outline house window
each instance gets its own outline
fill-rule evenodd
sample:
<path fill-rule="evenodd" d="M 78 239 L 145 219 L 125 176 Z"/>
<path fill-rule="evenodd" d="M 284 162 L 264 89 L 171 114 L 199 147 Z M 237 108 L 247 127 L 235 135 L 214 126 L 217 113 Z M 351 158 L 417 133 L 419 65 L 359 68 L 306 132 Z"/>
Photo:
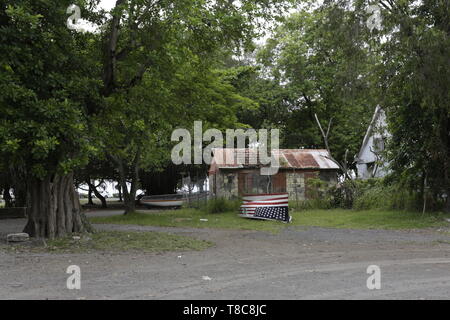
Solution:
<path fill-rule="evenodd" d="M 272 176 L 268 176 L 260 175 L 259 170 L 253 172 L 239 173 L 239 194 L 258 194 L 275 193 L 279 193 L 286 192 L 286 177 L 285 173 L 280 172 L 277 174 Z"/>
<path fill-rule="evenodd" d="M 231 192 L 232 188 L 233 188 L 233 184 L 234 176 L 229 174 L 229 175 L 224 176 L 224 187 L 226 191 Z"/>

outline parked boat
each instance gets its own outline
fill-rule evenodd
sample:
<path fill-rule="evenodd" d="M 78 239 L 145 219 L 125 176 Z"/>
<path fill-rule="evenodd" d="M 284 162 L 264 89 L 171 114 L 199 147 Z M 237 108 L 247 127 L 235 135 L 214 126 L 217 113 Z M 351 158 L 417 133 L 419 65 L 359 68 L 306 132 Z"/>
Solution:
<path fill-rule="evenodd" d="M 145 196 L 140 199 L 141 204 L 150 207 L 178 207 L 182 206 L 184 202 L 183 195 L 181 194 L 169 194 L 167 195 L 163 195 Z"/>

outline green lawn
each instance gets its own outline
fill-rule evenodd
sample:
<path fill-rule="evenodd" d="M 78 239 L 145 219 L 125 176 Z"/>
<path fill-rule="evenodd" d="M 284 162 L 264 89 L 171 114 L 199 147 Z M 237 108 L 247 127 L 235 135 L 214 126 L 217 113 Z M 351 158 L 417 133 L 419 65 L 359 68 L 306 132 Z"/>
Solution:
<path fill-rule="evenodd" d="M 7 250 L 18 252 L 39 252 L 62 253 L 75 253 L 96 251 L 107 252 L 121 252 L 128 251 L 151 252 L 179 251 L 194 250 L 203 250 L 213 245 L 213 243 L 188 237 L 156 232 L 120 232 L 115 231 L 111 232 L 99 232 L 92 234 L 82 235 L 80 240 L 75 240 L 71 237 L 49 240 L 45 243 L 33 244 L 33 243 L 13 245 L 6 245 L 0 246 Z"/>
<path fill-rule="evenodd" d="M 449 222 L 445 221 L 445 218 L 450 218 L 450 215 L 445 215 L 439 213 L 422 215 L 422 213 L 401 211 L 367 210 L 361 211 L 336 209 L 334 210 L 312 210 L 294 214 L 294 225 L 312 226 L 316 226 L 336 228 L 363 229 L 416 229 L 445 226 L 450 226 Z"/>
<path fill-rule="evenodd" d="M 131 224 L 145 226 L 182 227 L 207 228 L 237 229 L 256 230 L 260 230 L 272 232 L 278 232 L 285 224 L 273 221 L 264 221 L 239 218 L 236 213 L 230 212 L 219 214 L 208 214 L 199 210 L 191 209 L 180 209 L 178 210 L 168 210 L 146 213 L 136 213 L 125 216 L 123 215 L 107 217 L 99 217 L 89 218 L 92 223 Z M 201 219 L 206 219 L 209 221 L 201 221 Z"/>
<path fill-rule="evenodd" d="M 287 226 L 315 226 L 335 228 L 370 229 L 412 229 L 445 226 L 450 226 L 450 224 L 444 220 L 445 216 L 442 214 L 427 214 L 423 216 L 419 213 L 396 211 L 384 211 L 370 210 L 362 211 L 335 209 L 333 210 L 311 210 L 292 213 L 293 221 L 290 225 L 274 221 L 267 221 L 247 219 L 240 218 L 236 213 L 230 212 L 219 214 L 208 214 L 199 210 L 191 209 L 181 209 L 175 210 L 146 213 L 135 213 L 127 216 L 97 217 L 89 219 L 94 223 L 101 223 L 147 225 L 155 226 L 174 227 L 213 228 L 233 229 L 256 230 L 276 232 Z M 206 219 L 209 221 L 202 221 L 199 219 Z M 445 217 L 450 218 L 449 214 Z"/>

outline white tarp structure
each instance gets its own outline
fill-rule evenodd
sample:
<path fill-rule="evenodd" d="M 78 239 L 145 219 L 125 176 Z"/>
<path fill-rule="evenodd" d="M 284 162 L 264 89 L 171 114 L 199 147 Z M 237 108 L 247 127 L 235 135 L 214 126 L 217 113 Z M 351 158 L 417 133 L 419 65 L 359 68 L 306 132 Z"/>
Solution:
<path fill-rule="evenodd" d="M 383 158 L 382 154 L 385 148 L 386 139 L 390 136 L 387 130 L 386 115 L 383 109 L 379 106 L 377 106 L 371 122 L 364 138 L 362 146 L 356 158 L 357 164 L 357 175 L 359 179 L 364 179 L 384 177 L 388 172 L 388 163 Z"/>

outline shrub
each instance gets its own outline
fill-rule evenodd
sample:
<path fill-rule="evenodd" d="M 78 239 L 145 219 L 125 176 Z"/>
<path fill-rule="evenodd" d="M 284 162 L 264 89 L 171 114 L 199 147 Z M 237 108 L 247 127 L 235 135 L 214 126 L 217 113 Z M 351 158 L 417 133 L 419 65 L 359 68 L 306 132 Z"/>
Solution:
<path fill-rule="evenodd" d="M 364 209 L 387 208 L 385 204 L 391 201 L 386 198 L 389 194 L 389 193 L 383 190 L 388 186 L 383 184 L 382 179 L 370 179 L 366 180 L 356 180 L 346 181 L 337 185 L 329 191 L 332 199 L 332 206 L 336 208 L 353 209 Z"/>
<path fill-rule="evenodd" d="M 390 210 L 390 209 L 415 211 L 421 209 L 422 200 L 418 192 L 415 193 L 408 191 L 400 185 L 386 179 L 369 179 L 367 180 L 358 180 L 346 181 L 331 187 L 312 181 L 309 187 L 311 200 L 304 201 L 300 203 L 293 203 L 292 206 L 296 209 L 300 210 L 309 209 L 319 209 L 338 208 L 362 210 L 377 209 L 381 209 Z"/>
<path fill-rule="evenodd" d="M 330 201 L 333 208 L 343 208 L 347 209 L 352 208 L 353 204 L 353 200 L 355 196 L 355 192 L 356 188 L 353 181 L 346 181 L 346 182 L 338 184 L 332 187 L 327 191 L 331 199 Z"/>
<path fill-rule="evenodd" d="M 369 179 L 371 180 L 363 181 L 359 180 L 357 183 L 357 190 L 353 205 L 353 208 L 358 210 L 373 209 L 390 209 L 416 211 L 420 209 L 422 201 L 420 198 L 419 193 L 410 192 L 400 185 L 388 182 L 384 179 Z"/>
<path fill-rule="evenodd" d="M 238 212 L 242 202 L 241 200 L 230 200 L 223 198 L 213 198 L 209 200 L 201 207 L 201 210 L 207 213 L 215 214 L 220 213 L 229 212 L 231 211 Z"/>
<path fill-rule="evenodd" d="M 358 210 L 373 209 L 390 209 L 392 204 L 391 187 L 378 184 L 375 185 L 359 189 L 353 203 L 353 208 Z"/>
<path fill-rule="evenodd" d="M 289 207 L 294 210 L 324 209 L 328 209 L 332 208 L 332 199 L 329 192 L 330 188 L 328 183 L 320 179 L 307 179 L 307 200 L 291 201 L 289 203 Z"/>

